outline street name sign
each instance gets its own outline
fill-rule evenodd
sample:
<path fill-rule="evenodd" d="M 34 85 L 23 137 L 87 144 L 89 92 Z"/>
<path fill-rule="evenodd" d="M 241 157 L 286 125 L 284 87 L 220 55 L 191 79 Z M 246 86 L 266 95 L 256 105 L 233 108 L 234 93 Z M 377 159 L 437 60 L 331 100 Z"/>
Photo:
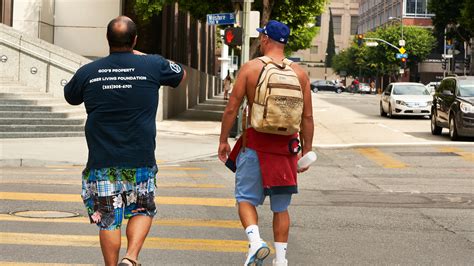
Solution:
<path fill-rule="evenodd" d="M 397 59 L 406 58 L 408 58 L 408 54 L 404 53 L 403 54 L 399 53 L 397 53 L 396 56 Z"/>
<path fill-rule="evenodd" d="M 210 25 L 224 25 L 235 24 L 235 14 L 233 13 L 221 13 L 217 14 L 207 14 L 207 24 Z"/>

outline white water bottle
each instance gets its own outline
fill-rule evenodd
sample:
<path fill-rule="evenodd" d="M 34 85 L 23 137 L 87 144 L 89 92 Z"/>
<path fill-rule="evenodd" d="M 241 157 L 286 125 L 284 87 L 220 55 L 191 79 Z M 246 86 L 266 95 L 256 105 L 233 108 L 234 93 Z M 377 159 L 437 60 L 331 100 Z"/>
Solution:
<path fill-rule="evenodd" d="M 302 157 L 298 160 L 297 165 L 298 169 L 304 168 L 308 167 L 317 160 L 317 154 L 312 151 L 311 151 L 307 153 Z"/>

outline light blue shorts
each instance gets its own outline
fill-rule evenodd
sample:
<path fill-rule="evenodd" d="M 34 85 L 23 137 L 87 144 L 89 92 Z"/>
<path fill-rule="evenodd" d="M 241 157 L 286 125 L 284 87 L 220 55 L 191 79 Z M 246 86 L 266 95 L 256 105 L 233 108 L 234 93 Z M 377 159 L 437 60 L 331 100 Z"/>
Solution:
<path fill-rule="evenodd" d="M 264 188 L 263 189 L 262 179 L 258 157 L 256 151 L 245 147 L 245 152 L 240 152 L 237 158 L 236 182 L 235 185 L 235 195 L 237 202 L 248 202 L 255 206 L 262 205 L 265 199 Z M 291 194 L 276 194 L 274 195 L 270 195 L 270 200 L 271 210 L 274 212 L 282 212 L 286 211 L 291 201 Z"/>

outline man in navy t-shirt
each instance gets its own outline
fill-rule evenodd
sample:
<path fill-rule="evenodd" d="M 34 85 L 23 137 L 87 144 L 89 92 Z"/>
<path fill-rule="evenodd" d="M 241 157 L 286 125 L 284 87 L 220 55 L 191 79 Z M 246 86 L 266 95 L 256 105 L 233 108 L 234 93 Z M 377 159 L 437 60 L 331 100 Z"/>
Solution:
<path fill-rule="evenodd" d="M 120 251 L 120 229 L 123 216 L 130 219 L 127 228 L 128 247 L 127 252 L 119 265 L 131 265 L 137 261 L 138 255 L 156 213 L 154 201 L 155 176 L 157 171 L 155 155 L 156 119 L 158 100 L 158 90 L 162 85 L 176 87 L 185 80 L 186 74 L 184 69 L 178 64 L 165 59 L 158 55 L 147 55 L 133 50 L 136 43 L 136 25 L 129 17 L 120 16 L 109 22 L 107 29 L 107 38 L 110 49 L 110 55 L 81 67 L 64 88 L 65 99 L 72 105 L 84 104 L 88 115 L 85 127 L 85 132 L 89 153 L 87 165 L 83 173 L 83 182 L 82 197 L 92 223 L 96 223 L 100 228 L 100 241 L 105 265 L 117 265 Z"/>

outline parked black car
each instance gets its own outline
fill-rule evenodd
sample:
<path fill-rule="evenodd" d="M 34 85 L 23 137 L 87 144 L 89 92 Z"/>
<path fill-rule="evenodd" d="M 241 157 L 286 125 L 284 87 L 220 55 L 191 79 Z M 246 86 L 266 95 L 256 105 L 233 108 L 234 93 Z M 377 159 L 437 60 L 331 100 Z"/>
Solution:
<path fill-rule="evenodd" d="M 440 135 L 443 128 L 448 128 L 451 140 L 457 140 L 461 137 L 474 137 L 474 76 L 455 76 L 444 78 L 436 89 L 433 98 L 431 125 L 431 131 L 433 135 Z"/>
<path fill-rule="evenodd" d="M 312 82 L 311 81 L 310 87 L 313 92 L 324 91 L 332 91 L 338 93 L 339 93 L 343 92 L 344 88 L 342 86 L 338 85 L 336 85 L 333 81 L 327 80 L 317 80 Z"/>

